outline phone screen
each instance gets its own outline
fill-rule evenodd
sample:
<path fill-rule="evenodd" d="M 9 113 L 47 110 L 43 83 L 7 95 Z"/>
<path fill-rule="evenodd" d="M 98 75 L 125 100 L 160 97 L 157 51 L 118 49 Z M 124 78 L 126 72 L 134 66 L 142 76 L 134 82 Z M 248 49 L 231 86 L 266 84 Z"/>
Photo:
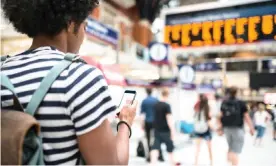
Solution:
<path fill-rule="evenodd" d="M 133 103 L 135 99 L 136 93 L 136 91 L 132 91 L 126 90 L 128 91 L 125 91 L 121 100 L 120 104 L 118 108 L 118 114 L 116 115 L 119 115 L 119 111 L 121 111 L 123 107 L 127 105 L 128 104 L 133 104 Z"/>

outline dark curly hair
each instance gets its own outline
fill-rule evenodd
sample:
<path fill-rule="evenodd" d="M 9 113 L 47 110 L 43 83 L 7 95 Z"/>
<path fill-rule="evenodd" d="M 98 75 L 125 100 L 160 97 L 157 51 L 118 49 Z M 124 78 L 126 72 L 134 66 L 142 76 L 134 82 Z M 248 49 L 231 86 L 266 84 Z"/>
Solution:
<path fill-rule="evenodd" d="M 98 4 L 98 0 L 1 0 L 1 6 L 3 10 L 4 15 L 13 25 L 17 31 L 27 35 L 30 37 L 34 37 L 41 34 L 45 35 L 54 36 L 61 32 L 64 28 L 65 30 L 72 21 L 77 25 L 76 31 L 80 25 L 88 16 Z"/>

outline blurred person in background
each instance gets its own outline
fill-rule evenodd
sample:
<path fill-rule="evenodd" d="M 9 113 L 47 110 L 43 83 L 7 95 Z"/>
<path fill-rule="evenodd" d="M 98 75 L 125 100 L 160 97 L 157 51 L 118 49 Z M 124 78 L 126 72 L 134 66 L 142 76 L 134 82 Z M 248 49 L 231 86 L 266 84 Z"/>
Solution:
<path fill-rule="evenodd" d="M 141 108 L 141 113 L 143 117 L 144 121 L 143 124 L 142 124 L 145 131 L 148 147 L 148 151 L 150 151 L 151 143 L 151 133 L 153 132 L 153 128 L 154 112 L 154 106 L 158 103 L 158 99 L 152 96 L 152 89 L 148 89 L 150 88 L 146 89 L 147 97 L 142 101 Z M 160 161 L 164 161 L 164 160 L 161 149 L 159 151 L 159 159 Z M 151 155 L 147 156 L 147 161 L 150 161 L 150 156 Z"/>
<path fill-rule="evenodd" d="M 222 102 L 222 98 L 219 94 L 215 94 L 215 99 L 217 106 L 217 112 L 220 112 L 220 110 Z"/>
<path fill-rule="evenodd" d="M 255 125 L 257 132 L 256 138 L 254 142 L 254 145 L 258 145 L 260 146 L 262 142 L 263 136 L 264 136 L 267 124 L 270 120 L 271 118 L 270 114 L 267 112 L 264 104 L 260 103 L 258 106 L 258 110 L 255 112 L 254 117 L 255 121 Z"/>
<path fill-rule="evenodd" d="M 276 140 L 276 108 L 275 106 L 272 108 L 273 116 L 274 114 L 273 118 L 274 116 L 273 125 L 273 138 L 275 142 Z"/>
<path fill-rule="evenodd" d="M 194 126 L 196 142 L 195 165 L 196 166 L 198 165 L 199 152 L 200 153 L 201 142 L 204 140 L 207 142 L 208 150 L 209 152 L 210 164 L 213 165 L 212 154 L 211 142 L 212 138 L 210 125 L 211 115 L 207 97 L 203 94 L 200 94 L 199 98 L 199 102 L 196 103 L 195 108 L 195 115 Z"/>
<path fill-rule="evenodd" d="M 229 150 L 228 148 L 227 158 L 230 163 L 235 166 L 238 165 L 239 161 L 239 157 L 238 156 L 242 151 L 244 143 L 244 138 L 245 134 L 244 129 L 244 122 L 246 122 L 250 128 L 250 132 L 253 137 L 254 133 L 254 127 L 248 112 L 248 109 L 245 103 L 237 98 L 237 88 L 235 87 L 231 87 L 233 88 L 228 89 L 227 99 L 222 103 L 221 110 L 220 120 L 221 122 L 221 128 L 218 130 L 220 135 L 225 134 L 227 141 Z"/>
<path fill-rule="evenodd" d="M 211 118 L 210 127 L 215 131 L 219 128 L 220 122 L 218 121 L 219 119 L 220 114 L 220 110 L 222 102 L 222 96 L 218 94 L 215 94 L 215 106 L 211 112 L 210 115 L 211 113 Z"/>
<path fill-rule="evenodd" d="M 114 135 L 111 125 L 107 117 L 116 115 L 116 105 L 112 101 L 107 82 L 99 69 L 81 62 L 75 62 L 65 69 L 53 84 L 36 112 L 35 116 L 40 124 L 42 143 L 43 141 L 44 163 L 47 165 L 76 165 L 82 157 L 87 165 L 127 165 L 129 160 L 129 139 L 131 132 L 131 127 L 136 114 L 136 103 L 132 106 L 125 106 L 120 112 L 120 121 L 117 125 L 118 133 Z M 29 49 L 22 53 L 8 58 L 1 67 L 1 74 L 5 74 L 14 84 L 19 99 L 25 108 L 30 101 L 34 92 L 39 86 L 43 79 L 55 65 L 59 64 L 65 57 L 67 53 L 73 54 L 77 54 L 85 36 L 86 19 L 99 4 L 98 0 L 5 0 L 1 0 L 1 5 L 4 15 L 13 25 L 17 31 L 27 35 L 32 39 L 32 44 Z M 13 99 L 13 95 L 6 89 L 2 87 L 1 92 L 2 109 L 12 108 L 14 106 Z"/>
<path fill-rule="evenodd" d="M 274 109 L 273 105 L 266 105 L 266 109 L 268 113 L 270 116 L 270 120 L 272 123 L 272 133 L 273 131 L 272 136 L 273 140 L 275 140 L 274 134 L 275 116 L 274 111 L 275 107 Z"/>
<path fill-rule="evenodd" d="M 256 127 L 255 122 L 255 117 L 254 116 L 255 114 L 258 110 L 258 104 L 257 103 L 253 103 L 249 108 L 250 109 L 249 112 L 250 117 L 254 126 Z"/>
<path fill-rule="evenodd" d="M 162 95 L 160 101 L 155 105 L 154 110 L 154 126 L 154 142 L 151 149 L 151 163 L 152 165 L 156 165 L 158 156 L 158 152 L 161 148 L 161 144 L 164 142 L 167 148 L 167 152 L 169 153 L 170 162 L 174 165 L 176 164 L 173 154 L 174 146 L 173 142 L 175 133 L 175 131 L 172 114 L 170 104 L 168 104 L 169 93 L 169 89 L 163 89 L 162 91 Z"/>

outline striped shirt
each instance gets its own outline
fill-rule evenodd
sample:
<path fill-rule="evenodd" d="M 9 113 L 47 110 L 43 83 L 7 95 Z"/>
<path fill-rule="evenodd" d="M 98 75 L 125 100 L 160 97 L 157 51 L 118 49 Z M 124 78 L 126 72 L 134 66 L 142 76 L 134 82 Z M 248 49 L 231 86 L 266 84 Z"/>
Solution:
<path fill-rule="evenodd" d="M 106 82 L 102 74 L 99 70 L 92 66 L 81 63 L 73 63 L 65 70 L 61 74 L 53 84 L 44 99 L 35 115 L 41 126 L 41 134 L 43 142 L 44 160 L 47 165 L 75 165 L 80 154 L 77 142 L 77 136 L 88 133 L 99 126 L 104 120 L 111 116 L 115 115 L 115 106 L 112 101 Z M 37 49 L 28 51 L 10 58 L 1 67 L 3 73 L 9 78 L 15 87 L 15 90 L 24 108 L 26 107 L 34 92 L 39 86 L 41 81 L 48 73 L 51 68 L 62 60 L 65 54 L 51 47 L 42 47 Z M 1 88 L 1 100 L 2 108 L 9 109 L 13 104 L 12 95 L 6 88 Z"/>

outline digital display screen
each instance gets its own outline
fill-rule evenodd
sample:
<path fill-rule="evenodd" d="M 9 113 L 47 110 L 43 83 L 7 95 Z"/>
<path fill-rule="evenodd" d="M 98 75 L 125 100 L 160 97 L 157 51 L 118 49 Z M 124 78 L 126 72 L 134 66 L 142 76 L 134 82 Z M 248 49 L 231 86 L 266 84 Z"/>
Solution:
<path fill-rule="evenodd" d="M 181 13 L 169 15 L 166 15 L 164 37 L 165 43 L 170 44 L 174 48 L 192 47 L 209 46 L 229 45 L 238 44 L 250 43 L 264 41 L 276 41 L 276 1 L 270 1 L 268 2 L 263 2 L 232 7 L 185 13 Z"/>
<path fill-rule="evenodd" d="M 250 73 L 249 78 L 250 78 L 249 81 L 250 87 L 251 89 L 255 89 L 257 90 L 261 88 L 275 88 L 276 82 L 276 73 Z"/>

